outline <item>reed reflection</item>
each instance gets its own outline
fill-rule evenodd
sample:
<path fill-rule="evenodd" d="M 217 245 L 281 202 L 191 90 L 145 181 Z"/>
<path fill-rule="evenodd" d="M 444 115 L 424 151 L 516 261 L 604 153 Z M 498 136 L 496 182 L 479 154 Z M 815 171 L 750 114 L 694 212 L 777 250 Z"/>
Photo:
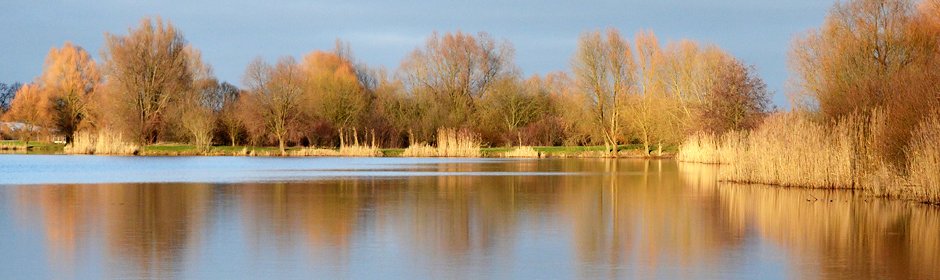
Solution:
<path fill-rule="evenodd" d="M 935 207 L 900 201 L 874 199 L 855 192 L 814 189 L 790 189 L 765 186 L 718 183 L 714 180 L 700 180 L 716 176 L 718 167 L 698 164 L 682 164 L 680 168 L 685 179 L 690 181 L 689 185 L 701 190 L 711 189 L 717 193 L 722 212 L 733 220 L 735 231 L 741 232 L 749 228 L 756 229 L 761 238 L 772 241 L 786 250 L 793 259 L 789 264 L 793 270 L 804 272 L 797 278 L 854 279 L 934 279 L 940 277 L 940 249 L 940 238 L 937 234 L 940 227 L 940 211 Z"/>

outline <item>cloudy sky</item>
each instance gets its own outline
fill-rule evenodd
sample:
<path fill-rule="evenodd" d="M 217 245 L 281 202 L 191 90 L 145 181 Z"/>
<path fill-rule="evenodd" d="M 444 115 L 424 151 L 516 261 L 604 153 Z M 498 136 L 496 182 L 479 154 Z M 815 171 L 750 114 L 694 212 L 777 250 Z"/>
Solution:
<path fill-rule="evenodd" d="M 792 37 L 820 25 L 832 2 L 828 0 L 736 0 L 582 1 L 536 0 L 502 1 L 493 0 L 455 1 L 440 0 L 366 1 L 234 0 L 224 1 L 144 0 L 5 0 L 0 11 L 0 81 L 31 81 L 39 74 L 48 49 L 68 41 L 81 45 L 99 58 L 106 32 L 124 34 L 144 16 L 159 16 L 171 21 L 182 30 L 189 41 L 203 52 L 204 59 L 213 65 L 216 76 L 239 85 L 245 66 L 256 56 L 272 59 L 286 55 L 299 56 L 316 49 L 331 49 L 336 38 L 348 41 L 359 59 L 371 65 L 382 65 L 394 70 L 403 58 L 434 31 L 488 32 L 495 37 L 510 40 L 516 48 L 516 62 L 527 76 L 568 69 L 578 36 L 583 31 L 614 27 L 629 35 L 645 29 L 653 30 L 663 41 L 687 38 L 718 45 L 756 67 L 776 94 L 774 103 L 786 108 L 785 85 L 788 75 L 786 56 Z"/>

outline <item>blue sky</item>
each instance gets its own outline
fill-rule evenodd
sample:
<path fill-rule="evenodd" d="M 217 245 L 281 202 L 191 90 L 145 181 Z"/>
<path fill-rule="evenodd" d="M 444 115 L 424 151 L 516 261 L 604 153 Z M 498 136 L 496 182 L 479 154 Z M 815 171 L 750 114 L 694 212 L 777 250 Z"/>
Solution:
<path fill-rule="evenodd" d="M 692 0 L 630 1 L 501 1 L 491 0 L 469 1 L 315 1 L 281 0 L 254 1 L 242 0 L 219 1 L 139 0 L 7 0 L 0 9 L 0 81 L 32 81 L 40 72 L 48 49 L 70 41 L 84 47 L 98 58 L 103 45 L 105 32 L 124 34 L 144 16 L 159 16 L 171 21 L 183 31 L 188 41 L 201 50 L 205 60 L 211 64 L 219 78 L 239 84 L 246 65 L 256 56 L 272 59 L 286 55 L 298 56 L 319 49 L 331 49 L 336 38 L 349 41 L 358 59 L 371 65 L 383 65 L 391 69 L 396 69 L 402 59 L 434 31 L 488 32 L 495 37 L 511 41 L 516 49 L 516 63 L 527 76 L 568 69 L 580 32 L 613 27 L 630 36 L 638 30 L 651 29 L 664 41 L 685 38 L 718 45 L 757 68 L 775 94 L 773 103 L 786 108 L 787 52 L 794 36 L 820 25 L 832 2 L 825 0 L 739 0 L 717 1 Z"/>

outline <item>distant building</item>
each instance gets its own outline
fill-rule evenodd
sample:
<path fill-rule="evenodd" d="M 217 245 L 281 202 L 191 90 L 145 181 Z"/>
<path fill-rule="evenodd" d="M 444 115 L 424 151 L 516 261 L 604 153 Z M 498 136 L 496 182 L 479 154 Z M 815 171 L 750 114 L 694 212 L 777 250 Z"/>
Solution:
<path fill-rule="evenodd" d="M 20 122 L 0 122 L 0 133 L 7 134 L 10 136 L 16 135 L 17 132 L 26 129 L 31 129 L 35 132 L 49 132 L 49 135 L 40 135 L 38 139 L 55 143 L 60 144 L 65 144 L 65 137 L 59 133 L 57 129 L 48 129 L 43 127 L 37 126 L 30 126 L 24 123 Z"/>

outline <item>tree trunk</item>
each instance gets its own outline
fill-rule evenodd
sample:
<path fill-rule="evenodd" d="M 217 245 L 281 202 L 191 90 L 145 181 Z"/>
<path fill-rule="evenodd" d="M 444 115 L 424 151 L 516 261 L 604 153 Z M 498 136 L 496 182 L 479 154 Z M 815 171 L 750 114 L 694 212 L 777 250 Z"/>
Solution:
<path fill-rule="evenodd" d="M 282 156 L 284 156 L 286 155 L 285 142 L 283 136 L 280 136 L 279 134 L 278 139 L 279 149 Z"/>
<path fill-rule="evenodd" d="M 339 147 L 341 148 L 345 146 L 345 140 L 344 129 L 340 128 L 338 130 L 340 141 Z"/>
<path fill-rule="evenodd" d="M 359 144 L 358 133 L 357 128 L 353 128 L 354 135 L 353 133 L 354 140 L 354 144 L 355 146 L 359 146 Z"/>

